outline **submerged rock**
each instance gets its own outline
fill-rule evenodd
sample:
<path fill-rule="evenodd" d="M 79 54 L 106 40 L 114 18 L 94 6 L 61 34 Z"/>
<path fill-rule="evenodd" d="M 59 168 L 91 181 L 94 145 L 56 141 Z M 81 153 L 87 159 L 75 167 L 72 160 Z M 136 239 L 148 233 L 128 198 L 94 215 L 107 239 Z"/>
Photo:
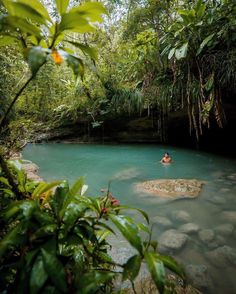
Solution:
<path fill-rule="evenodd" d="M 210 276 L 208 272 L 208 269 L 206 265 L 195 265 L 191 264 L 186 267 L 186 269 L 187 275 L 191 283 L 197 288 L 204 291 L 205 290 L 210 290 L 213 286 L 213 284 Z"/>
<path fill-rule="evenodd" d="M 215 230 L 218 233 L 224 236 L 229 236 L 233 233 L 234 229 L 234 226 L 232 224 L 226 223 L 228 224 L 222 224 L 216 227 Z"/>
<path fill-rule="evenodd" d="M 159 248 L 160 252 L 173 251 L 177 251 L 181 249 L 185 244 L 188 238 L 189 237 L 185 234 L 179 232 L 176 230 L 172 229 L 165 232 L 160 236 L 158 244 L 159 244 Z"/>
<path fill-rule="evenodd" d="M 168 227 L 172 226 L 172 222 L 167 218 L 162 216 L 157 216 L 153 218 L 153 223 L 157 224 L 163 227 Z"/>
<path fill-rule="evenodd" d="M 172 218 L 174 221 L 185 222 L 189 222 L 190 220 L 190 214 L 188 212 L 181 210 L 175 210 L 177 211 L 173 211 L 171 214 Z"/>
<path fill-rule="evenodd" d="M 227 176 L 227 178 L 233 181 L 236 181 L 236 173 L 232 173 L 232 174 Z"/>
<path fill-rule="evenodd" d="M 201 241 L 207 244 L 209 244 L 209 242 L 212 242 L 214 240 L 215 236 L 215 234 L 213 230 L 209 229 L 203 229 L 205 230 L 201 230 L 199 233 L 199 237 Z"/>
<path fill-rule="evenodd" d="M 233 248 L 229 246 L 225 245 L 226 246 L 219 247 L 216 249 L 207 253 L 206 252 L 206 256 L 214 266 L 221 267 L 225 267 L 228 265 L 236 266 L 236 249 Z"/>
<path fill-rule="evenodd" d="M 236 211 L 226 211 L 222 212 L 222 217 L 228 221 L 232 222 L 232 223 L 236 224 Z"/>
<path fill-rule="evenodd" d="M 199 230 L 199 226 L 196 224 L 192 223 L 188 223 L 183 225 L 182 224 L 179 228 L 179 231 L 187 234 L 194 233 L 198 232 Z"/>
<path fill-rule="evenodd" d="M 219 205 L 217 204 L 221 205 L 226 203 L 226 201 L 223 197 L 217 196 L 213 196 L 215 197 L 212 197 L 206 200 L 209 200 L 207 201 L 214 203 L 212 204 L 216 204 Z"/>
<path fill-rule="evenodd" d="M 36 164 L 32 163 L 23 163 L 22 165 L 22 169 L 24 170 L 26 174 L 28 179 L 30 180 L 40 182 L 38 181 L 43 181 L 41 177 L 37 174 L 39 169 L 39 168 Z"/>
<path fill-rule="evenodd" d="M 137 188 L 138 190 L 158 196 L 162 197 L 179 198 L 196 198 L 200 194 L 202 186 L 203 183 L 201 181 L 194 179 L 160 179 L 156 180 L 153 180 L 147 181 L 140 183 L 137 184 Z"/>

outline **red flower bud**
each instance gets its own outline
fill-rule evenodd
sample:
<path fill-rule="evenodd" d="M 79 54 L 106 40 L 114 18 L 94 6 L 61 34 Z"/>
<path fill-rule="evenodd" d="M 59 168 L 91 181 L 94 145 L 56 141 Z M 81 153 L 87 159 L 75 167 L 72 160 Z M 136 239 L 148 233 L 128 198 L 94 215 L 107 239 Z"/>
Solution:
<path fill-rule="evenodd" d="M 101 211 L 102 214 L 107 214 L 108 212 L 108 208 L 104 207 L 106 208 L 102 208 Z"/>

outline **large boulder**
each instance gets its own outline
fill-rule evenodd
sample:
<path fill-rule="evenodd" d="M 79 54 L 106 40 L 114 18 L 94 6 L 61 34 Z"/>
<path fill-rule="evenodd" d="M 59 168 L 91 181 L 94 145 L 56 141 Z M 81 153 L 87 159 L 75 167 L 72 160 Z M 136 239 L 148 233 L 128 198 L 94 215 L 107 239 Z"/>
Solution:
<path fill-rule="evenodd" d="M 27 178 L 33 181 L 34 181 L 38 182 L 43 181 L 41 177 L 38 174 L 39 167 L 36 164 L 32 163 L 23 163 L 22 166 L 22 168 L 25 172 L 27 176 Z"/>
<path fill-rule="evenodd" d="M 151 180 L 140 183 L 137 184 L 137 189 L 144 192 L 158 196 L 162 197 L 173 198 L 196 198 L 200 194 L 202 186 L 203 183 L 201 181 L 194 179 L 158 179 L 156 180 Z"/>

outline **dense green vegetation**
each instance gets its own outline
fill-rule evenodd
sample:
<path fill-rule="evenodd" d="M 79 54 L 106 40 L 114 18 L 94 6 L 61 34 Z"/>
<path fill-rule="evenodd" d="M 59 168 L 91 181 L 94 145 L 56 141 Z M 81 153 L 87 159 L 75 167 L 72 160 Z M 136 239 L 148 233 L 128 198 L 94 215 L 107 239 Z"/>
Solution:
<path fill-rule="evenodd" d="M 70 190 L 67 182 L 40 183 L 28 180 L 19 161 L 6 161 L 4 157 L 8 157 L 14 148 L 22 148 L 19 143 L 32 125 L 32 119 L 27 118 L 31 111 L 30 105 L 34 104 L 34 121 L 46 121 L 57 111 L 47 107 L 53 104 L 44 98 L 48 93 L 52 94 L 50 86 L 51 71 L 55 71 L 59 77 L 61 73 L 54 68 L 53 64 L 60 65 L 64 59 L 76 77 L 80 76 L 83 83 L 83 89 L 87 97 L 92 99 L 92 95 L 84 78 L 84 61 L 70 49 L 64 48 L 64 43 L 70 44 L 81 50 L 85 55 L 90 55 L 93 67 L 96 53 L 87 43 L 83 44 L 74 40 L 73 32 L 84 34 L 94 30 L 91 23 L 102 21 L 101 17 L 106 11 L 102 4 L 95 2 L 85 2 L 78 6 L 68 7 L 69 1 L 61 0 L 56 1 L 56 6 L 52 10 L 52 19 L 45 7 L 38 1 L 2 1 L 1 28 L 1 45 L 6 46 L 11 45 L 2 57 L 4 67 L 12 67 L 11 58 L 6 58 L 9 52 L 18 52 L 20 47 L 26 63 L 22 62 L 16 67 L 21 73 L 21 80 L 15 86 L 15 81 L 12 77 L 12 97 L 8 93 L 10 89 L 5 90 L 7 102 L 2 112 L 0 123 L 1 137 L 5 140 L 0 155 L 0 188 L 1 226 L 3 230 L 0 241 L 0 251 L 1 293 L 109 293 L 113 291 L 115 278 L 120 275 L 123 281 L 129 279 L 135 292 L 134 281 L 140 270 L 142 262 L 146 263 L 152 278 L 160 293 L 174 292 L 174 285 L 166 280 L 165 268 L 169 269 L 181 277 L 185 283 L 185 273 L 173 258 L 159 254 L 157 250 L 157 242 L 151 240 L 151 232 L 146 224 L 136 222 L 133 218 L 120 214 L 125 208 L 108 190 L 105 196 L 99 198 L 85 197 L 86 186 L 80 178 Z M 124 264 L 115 263 L 108 253 L 109 245 L 106 238 L 110 233 L 114 233 L 111 222 L 137 252 Z M 58 105 L 56 110 L 66 108 L 69 100 L 67 96 L 64 104 Z M 138 210 L 149 223 L 149 219 L 145 212 Z M 145 242 L 141 238 L 141 231 L 146 235 Z M 19 120 L 20 113 L 25 115 L 24 120 Z M 15 113 L 11 112 L 16 103 L 18 103 Z M 4 75 L 9 78 L 9 71 L 5 70 Z M 47 85 L 38 86 L 43 80 Z M 70 80 L 62 80 L 70 86 Z M 90 115 L 94 118 L 94 113 L 90 109 Z M 71 33 L 66 36 L 65 31 Z M 23 96 L 26 100 L 20 101 Z M 52 123 L 56 120 L 51 118 Z M 35 95 L 37 99 L 33 102 Z M 66 74 L 62 77 L 67 78 Z"/>
<path fill-rule="evenodd" d="M 157 242 L 152 240 L 150 230 L 148 226 L 149 220 L 145 212 L 137 208 L 137 212 L 142 214 L 146 223 L 138 223 L 135 219 L 123 214 L 124 211 L 131 208 L 124 206 L 111 194 L 109 190 L 98 198 L 84 196 L 87 188 L 81 177 L 70 189 L 67 182 L 37 183 L 28 181 L 18 161 L 9 161 L 8 166 L 11 171 L 13 178 L 18 184 L 19 193 L 14 192 L 8 178 L 1 170 L 0 186 L 1 192 L 1 224 L 3 231 L 0 242 L 0 289 L 1 293 L 117 293 L 120 287 L 114 290 L 114 279 L 129 280 L 133 283 L 139 272 L 142 263 L 146 263 L 152 277 L 160 293 L 173 293 L 175 285 L 165 279 L 165 268 L 170 269 L 185 281 L 185 275 L 183 270 L 172 257 L 159 254 L 157 250 Z M 137 252 L 123 264 L 114 261 L 109 252 L 111 246 L 106 238 L 111 234 L 116 234 L 118 230 Z M 53 192 L 52 187 L 57 187 Z"/>
<path fill-rule="evenodd" d="M 0 102 L 1 162 L 0 182 L 1 208 L 3 212 L 1 220 L 4 230 L 0 245 L 2 291 L 21 293 L 68 293 L 81 293 L 111 293 L 112 282 L 117 275 L 133 281 L 138 274 L 142 262 L 146 263 L 157 288 L 162 293 L 174 291 L 165 279 L 165 266 L 184 279 L 184 273 L 172 258 L 157 253 L 156 243 L 151 241 L 151 233 L 146 225 L 137 223 L 131 218 L 119 214 L 124 208 L 109 194 L 97 199 L 83 196 L 84 185 L 80 179 L 70 190 L 67 183 L 36 183 L 28 181 L 19 166 L 15 168 L 4 158 L 10 156 L 12 151 L 21 149 L 33 132 L 45 130 L 86 121 L 90 127 L 100 127 L 108 119 L 130 116 L 151 117 L 156 120 L 159 134 L 162 141 L 166 140 L 166 124 L 170 113 L 181 109 L 188 114 L 190 132 L 194 131 L 197 140 L 213 120 L 223 128 L 225 117 L 222 102 L 224 93 L 236 93 L 235 71 L 236 67 L 236 9 L 235 0 L 182 1 L 174 0 L 122 1 L 94 2 L 61 0 L 52 1 L 0 0 Z M 114 230 L 106 223 L 109 219 L 138 252 L 123 265 L 116 264 L 107 253 L 108 245 L 106 235 Z M 147 241 L 141 241 L 140 230 L 147 234 Z M 123 271 L 116 273 L 113 266 L 120 266 Z M 56 191 L 50 190 L 56 185 Z"/>
<path fill-rule="evenodd" d="M 48 61 L 21 95 L 11 113 L 11 118 L 17 121 L 22 116 L 34 123 L 43 122 L 48 128 L 87 121 L 94 127 L 99 127 L 106 119 L 128 116 L 153 116 L 156 121 L 157 129 L 164 142 L 166 138 L 165 131 L 169 113 L 182 109 L 188 114 L 190 131 L 198 140 L 205 128 L 209 128 L 212 121 L 216 121 L 223 128 L 225 117 L 222 102 L 223 94 L 235 94 L 235 20 L 236 8 L 233 0 L 210 1 L 179 1 L 175 0 L 157 1 L 110 2 L 105 4 L 109 13 L 104 22 L 97 31 L 91 27 L 87 30 L 74 30 L 70 34 L 63 27 L 53 47 L 64 52 L 59 53 L 64 60 L 59 68 L 52 59 Z M 13 32 L 10 36 L 1 39 L 1 76 L 1 100 L 5 99 L 1 111 L 4 111 L 16 92 L 30 75 L 28 66 L 22 59 L 19 48 L 40 45 L 45 50 L 47 42 L 53 42 L 45 35 L 36 40 L 31 36 L 36 33 L 24 28 L 23 36 L 15 38 Z M 73 79 L 73 73 L 78 74 L 73 67 L 75 59 L 68 61 L 68 55 L 73 52 L 79 57 L 78 62 L 84 60 L 84 54 L 90 56 L 93 60 L 86 59 L 86 66 L 79 69 L 83 79 Z M 53 19 L 59 18 L 52 4 L 49 9 Z M 66 65 L 72 65 L 72 72 Z"/>

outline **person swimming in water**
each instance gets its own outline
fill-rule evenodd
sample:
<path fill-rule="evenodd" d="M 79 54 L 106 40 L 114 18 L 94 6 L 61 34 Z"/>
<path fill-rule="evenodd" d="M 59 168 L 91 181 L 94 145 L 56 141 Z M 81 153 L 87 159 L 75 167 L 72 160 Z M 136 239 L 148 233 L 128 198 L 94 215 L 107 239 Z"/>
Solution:
<path fill-rule="evenodd" d="M 168 152 L 167 151 L 164 155 L 164 156 L 161 160 L 160 162 L 163 163 L 171 163 L 172 162 L 172 158 L 170 157 Z"/>

